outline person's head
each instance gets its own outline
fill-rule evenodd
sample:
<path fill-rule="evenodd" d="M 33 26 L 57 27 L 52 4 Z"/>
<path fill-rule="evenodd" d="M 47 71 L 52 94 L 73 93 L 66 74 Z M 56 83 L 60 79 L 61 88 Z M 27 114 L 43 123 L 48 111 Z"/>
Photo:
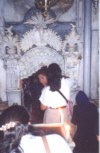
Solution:
<path fill-rule="evenodd" d="M 28 129 L 28 123 L 30 119 L 30 116 L 27 111 L 24 107 L 17 105 L 13 105 L 15 106 L 11 106 L 4 110 L 0 116 L 0 142 L 1 140 L 0 145 L 1 143 L 0 149 L 0 153 L 7 152 L 5 153 L 10 153 L 10 152 L 18 150 L 18 145 L 19 147 L 20 140 L 23 135 L 24 134 L 25 134 Z"/>
<path fill-rule="evenodd" d="M 88 98 L 86 94 L 82 91 L 79 91 L 76 96 L 76 102 L 79 106 L 81 103 L 87 106 L 89 106 L 90 103 Z"/>
<path fill-rule="evenodd" d="M 49 65 L 48 70 L 48 85 L 50 86 L 50 90 L 53 91 L 59 90 L 61 87 L 61 82 L 62 74 L 61 69 L 59 65 L 55 63 L 53 63 Z"/>
<path fill-rule="evenodd" d="M 47 67 L 45 66 L 43 67 L 37 71 L 37 74 L 36 72 L 39 82 L 44 86 L 46 86 L 48 82 L 48 76 Z"/>

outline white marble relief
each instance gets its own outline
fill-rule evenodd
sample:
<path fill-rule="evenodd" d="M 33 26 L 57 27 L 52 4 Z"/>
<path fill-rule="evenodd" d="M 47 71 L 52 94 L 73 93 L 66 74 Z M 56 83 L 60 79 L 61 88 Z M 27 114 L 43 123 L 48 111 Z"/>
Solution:
<path fill-rule="evenodd" d="M 33 29 L 29 31 L 24 34 L 22 39 L 20 41 L 20 45 L 21 49 L 25 52 L 31 48 L 32 48 L 33 45 L 40 46 L 42 47 L 48 45 L 54 49 L 58 51 L 60 51 L 62 47 L 62 41 L 61 37 L 57 35 L 58 34 L 50 29 L 46 29 L 46 30 L 41 28 L 39 29 L 34 29 L 36 28 Z"/>
<path fill-rule="evenodd" d="M 72 27 L 71 32 L 69 35 L 65 35 L 65 41 L 64 39 L 63 44 L 62 46 L 62 41 L 60 37 L 53 31 L 49 29 L 45 29 L 41 28 L 40 29 L 36 28 L 25 33 L 20 41 L 20 46 L 21 48 L 24 52 L 29 51 L 20 58 L 20 78 L 26 78 L 31 75 L 35 72 L 40 68 L 40 64 L 43 63 L 43 65 L 48 65 L 53 62 L 57 62 L 56 61 L 60 64 L 58 65 L 62 65 L 59 61 L 59 57 L 62 58 L 63 67 L 63 74 L 64 74 L 70 77 L 74 80 L 74 84 L 73 88 L 77 88 L 78 84 L 78 72 L 81 58 L 82 43 L 80 40 L 80 34 L 76 34 L 75 30 L 76 26 L 72 24 L 71 25 Z M 58 54 L 60 53 L 57 54 L 57 51 L 59 51 L 62 50 L 62 55 Z M 34 24 L 33 20 L 31 23 L 28 20 L 27 24 Z M 32 47 L 34 45 L 38 46 L 33 49 L 32 48 Z M 49 47 L 45 47 L 48 45 L 54 49 L 50 49 Z M 28 44 L 27 42 L 28 40 Z M 34 60 L 34 64 L 33 62 Z"/>
<path fill-rule="evenodd" d="M 3 53 L 3 40 L 4 32 L 2 31 L 0 31 L 0 57 Z"/>
<path fill-rule="evenodd" d="M 4 67 L 4 62 L 1 58 L 0 61 L 0 97 L 2 101 L 7 101 L 6 90 L 6 71 Z"/>
<path fill-rule="evenodd" d="M 62 41 L 61 37 L 57 35 L 58 34 L 50 29 L 36 28 L 26 32 L 23 36 L 20 41 L 20 47 L 19 49 L 19 45 L 18 38 L 16 35 L 14 37 L 12 30 L 12 25 L 11 27 L 6 29 L 5 37 L 3 38 L 5 50 L 5 53 L 4 58 L 7 62 L 7 83 L 7 88 L 18 88 L 18 75 L 20 75 L 20 79 L 26 78 L 30 76 L 35 72 L 41 67 L 41 63 L 43 63 L 43 65 L 48 65 L 51 63 L 55 62 L 59 64 L 62 68 L 63 74 L 64 74 L 72 78 L 74 78 L 73 79 L 75 83 L 75 87 L 77 87 L 78 76 L 79 62 L 80 64 L 81 54 L 81 49 L 80 45 L 81 43 L 79 39 L 81 34 L 77 35 L 75 31 L 76 26 L 71 24 L 72 27 L 71 32 L 69 35 L 65 35 L 65 39 L 62 43 Z M 19 68 L 19 72 L 13 70 L 18 68 L 14 66 L 14 64 L 15 60 L 17 62 L 18 59 Z M 22 57 L 20 54 L 20 49 L 23 51 L 26 52 Z M 62 55 L 61 55 L 56 51 L 61 51 L 62 49 Z M 33 45 L 36 45 L 36 48 L 32 48 Z M 13 64 L 10 64 L 10 60 L 13 63 Z M 48 44 L 51 47 L 47 47 Z M 10 70 L 12 69 L 13 71 Z"/>
<path fill-rule="evenodd" d="M 16 58 L 17 56 L 17 59 L 20 55 L 20 52 L 18 36 L 16 34 L 15 37 L 12 31 L 13 27 L 12 25 L 11 27 L 7 28 L 5 28 L 5 36 L 3 38 L 3 45 L 5 49 L 5 58 L 9 58 L 8 59 L 12 58 Z"/>
<path fill-rule="evenodd" d="M 99 30 L 99 22 L 98 21 L 99 21 L 99 6 L 100 6 L 100 4 L 99 5 L 96 9 L 94 7 L 92 3 L 92 12 L 91 13 L 92 13 L 91 21 L 92 20 L 92 26 L 91 26 L 92 30 Z M 99 2 L 100 3 L 100 2 Z"/>
<path fill-rule="evenodd" d="M 63 46 L 62 51 L 64 55 L 71 54 L 72 53 L 76 54 L 80 54 L 81 55 L 82 46 L 82 42 L 80 40 L 80 35 L 82 34 L 78 34 L 75 32 L 75 28 L 78 27 L 72 24 L 69 24 L 72 26 L 71 33 L 70 31 L 69 35 L 65 35 L 65 40 L 63 42 Z"/>
<path fill-rule="evenodd" d="M 0 56 L 1 54 L 1 48 L 2 42 L 1 44 L 2 40 L 1 33 L 0 34 Z"/>
<path fill-rule="evenodd" d="M 10 89 L 15 90 L 13 89 L 18 89 L 19 87 L 19 73 L 18 58 L 21 56 L 20 53 L 18 36 L 16 34 L 15 37 L 12 31 L 13 27 L 12 25 L 11 27 L 7 28 L 5 28 L 5 36 L 3 38 L 3 45 L 5 53 L 5 54 L 2 55 L 2 59 L 3 59 L 5 64 L 6 72 L 7 78 L 6 76 L 7 82 L 7 90 Z"/>
<path fill-rule="evenodd" d="M 64 61 L 63 56 L 58 53 L 57 52 L 56 50 L 46 47 L 41 47 L 43 48 L 37 47 L 32 49 L 31 49 L 22 56 L 19 60 L 19 69 L 20 79 L 26 78 L 30 76 L 34 73 L 39 69 L 41 68 L 41 66 L 45 65 L 49 66 L 48 65 L 54 62 L 59 64 L 61 68 L 63 71 L 64 73 Z"/>
<path fill-rule="evenodd" d="M 70 25 L 72 26 L 71 33 L 69 35 L 65 35 L 65 39 L 63 43 L 63 47 L 62 52 L 64 56 L 65 62 L 65 74 L 70 77 L 73 78 L 74 82 L 74 84 L 73 88 L 77 88 L 78 84 L 78 73 L 79 69 L 80 61 L 82 57 L 81 54 L 82 46 L 82 42 L 80 40 L 80 34 L 76 34 L 75 30 L 76 26 L 72 24 Z"/>
<path fill-rule="evenodd" d="M 7 89 L 18 89 L 19 87 L 19 70 L 18 61 L 15 59 L 11 59 L 6 61 L 6 65 L 7 79 Z"/>
<path fill-rule="evenodd" d="M 6 29 L 5 34 L 3 38 L 5 53 L 3 56 L 4 61 L 5 61 L 7 77 L 7 91 L 11 97 L 10 93 L 12 93 L 12 91 L 16 91 L 19 90 L 19 79 L 22 79 L 27 78 L 37 71 L 39 69 L 44 65 L 48 65 L 52 63 L 57 63 L 61 67 L 63 74 L 70 77 L 74 80 L 74 84 L 73 89 L 77 88 L 78 74 L 79 65 L 81 57 L 81 49 L 80 45 L 81 43 L 79 39 L 81 37 L 75 33 L 75 30 L 76 26 L 72 25 L 71 33 L 69 35 L 65 35 L 65 39 L 64 42 L 58 34 L 57 36 L 57 33 L 50 29 L 45 29 L 44 25 L 54 22 L 54 19 L 49 19 L 47 23 L 45 24 L 43 23 L 40 27 L 40 28 L 37 26 L 29 31 L 27 31 L 19 41 L 18 37 L 16 35 L 14 36 L 12 31 L 13 27 L 12 26 Z M 34 17 L 29 20 L 24 24 L 34 24 L 39 25 L 38 20 L 43 19 L 37 17 L 37 18 Z M 21 54 L 21 50 L 24 51 L 24 55 L 22 57 Z M 57 51 L 62 51 L 61 54 Z M 12 99 L 10 98 L 9 102 Z M 34 49 L 33 47 L 34 44 Z"/>
<path fill-rule="evenodd" d="M 36 28 L 41 28 L 39 27 L 47 28 L 46 24 L 47 26 L 47 24 L 51 24 L 57 21 L 57 19 L 55 19 L 48 14 L 50 13 L 48 13 L 46 18 L 44 20 L 43 14 L 41 12 L 37 12 L 33 17 L 32 15 L 30 20 L 29 18 L 24 24 L 28 25 L 26 24 L 31 25 L 35 25 Z"/>

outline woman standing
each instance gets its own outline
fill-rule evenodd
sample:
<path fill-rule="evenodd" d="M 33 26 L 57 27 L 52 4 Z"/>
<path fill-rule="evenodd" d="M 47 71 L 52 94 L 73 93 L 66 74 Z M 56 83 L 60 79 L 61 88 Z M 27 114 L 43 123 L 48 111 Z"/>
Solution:
<path fill-rule="evenodd" d="M 61 70 L 58 64 L 54 63 L 53 63 L 49 65 L 48 70 L 48 86 L 43 89 L 45 90 L 43 90 L 41 95 L 39 99 L 41 103 L 41 110 L 45 110 L 43 121 L 43 123 L 59 123 L 61 122 L 61 118 L 59 110 L 60 107 L 61 109 L 63 114 L 63 118 L 64 122 L 69 122 L 68 113 L 68 105 L 65 99 L 66 97 L 69 101 L 70 97 L 70 91 L 71 83 L 72 83 L 70 79 L 68 77 L 67 82 L 66 84 L 66 81 L 62 76 Z M 65 98 L 58 92 L 60 91 L 65 97 Z"/>
<path fill-rule="evenodd" d="M 98 144 L 95 133 L 94 132 L 97 120 L 98 120 L 98 114 L 96 106 L 94 104 L 90 103 L 88 98 L 84 92 L 83 91 L 79 91 L 77 95 L 76 96 L 76 105 L 74 106 L 72 119 L 71 122 L 76 125 L 77 125 L 77 130 L 75 134 L 73 139 L 74 139 L 76 146 L 74 149 L 73 153 L 97 153 L 98 151 Z"/>

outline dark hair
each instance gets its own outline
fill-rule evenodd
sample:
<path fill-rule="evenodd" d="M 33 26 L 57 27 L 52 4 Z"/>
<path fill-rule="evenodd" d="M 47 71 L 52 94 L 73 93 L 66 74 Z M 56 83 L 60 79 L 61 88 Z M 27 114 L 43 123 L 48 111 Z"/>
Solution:
<path fill-rule="evenodd" d="M 53 63 L 49 65 L 48 70 L 48 85 L 50 86 L 50 90 L 53 91 L 58 91 L 61 87 L 61 80 L 62 76 L 61 73 L 61 69 L 58 64 L 54 63 Z"/>
<path fill-rule="evenodd" d="M 47 78 L 48 76 L 48 71 L 47 66 L 44 66 L 36 72 L 36 75 L 38 79 L 38 75 L 41 74 L 46 76 Z"/>
<path fill-rule="evenodd" d="M 2 127 L 2 125 L 6 125 L 7 123 L 14 122 L 16 123 L 15 127 L 8 129 L 4 131 L 0 131 L 0 153 L 9 153 L 13 152 L 20 153 L 20 150 L 18 149 L 21 138 L 23 135 L 23 134 L 27 133 L 28 129 L 28 123 L 30 119 L 30 116 L 26 109 L 23 107 L 18 105 L 14 105 L 9 107 L 5 110 L 3 112 L 0 116 L 0 127 Z"/>

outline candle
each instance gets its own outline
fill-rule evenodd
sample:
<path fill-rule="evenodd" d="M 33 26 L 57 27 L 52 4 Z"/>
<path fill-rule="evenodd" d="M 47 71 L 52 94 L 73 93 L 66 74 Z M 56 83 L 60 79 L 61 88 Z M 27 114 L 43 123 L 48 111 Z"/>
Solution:
<path fill-rule="evenodd" d="M 69 131 L 67 131 L 66 134 L 66 141 L 69 142 Z"/>
<path fill-rule="evenodd" d="M 47 8 L 47 0 L 45 0 L 45 8 Z"/>
<path fill-rule="evenodd" d="M 47 0 L 45 0 L 45 6 L 47 6 Z"/>
<path fill-rule="evenodd" d="M 59 108 L 60 113 L 61 117 L 61 125 L 63 125 L 63 114 L 61 110 L 61 108 Z"/>
<path fill-rule="evenodd" d="M 70 132 L 69 134 L 70 126 L 69 125 L 65 125 L 66 135 L 66 141 L 69 142 L 69 140 Z"/>

